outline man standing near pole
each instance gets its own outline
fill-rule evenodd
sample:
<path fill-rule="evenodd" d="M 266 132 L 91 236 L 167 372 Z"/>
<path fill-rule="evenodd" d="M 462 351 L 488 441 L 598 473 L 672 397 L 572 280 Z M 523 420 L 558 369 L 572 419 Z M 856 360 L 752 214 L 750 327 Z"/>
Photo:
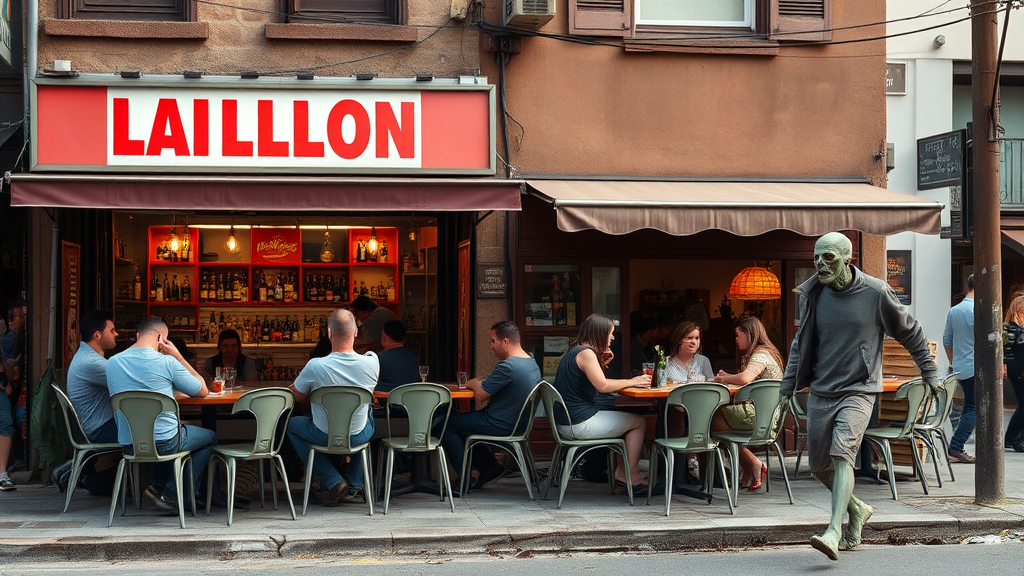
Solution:
<path fill-rule="evenodd" d="M 890 335 L 910 352 L 925 379 L 934 390 L 941 384 L 922 329 L 900 304 L 886 282 L 869 276 L 852 265 L 852 243 L 845 235 L 833 232 L 820 237 L 814 247 L 814 263 L 818 274 L 795 289 L 805 304 L 780 390 L 783 400 L 790 398 L 796 389 L 809 387 L 807 434 L 808 457 L 811 473 L 832 492 L 832 513 L 830 525 L 822 535 L 812 537 L 810 544 L 833 560 L 838 560 L 838 551 L 851 549 L 860 543 L 862 526 L 872 514 L 873 508 L 853 496 L 855 461 L 878 396 L 882 391 L 882 351 L 884 334 Z M 845 537 L 842 532 L 842 518 L 848 510 L 851 519 Z"/>
<path fill-rule="evenodd" d="M 943 337 L 943 344 L 948 358 L 951 363 L 953 371 L 958 373 L 957 379 L 964 393 L 964 400 L 959 422 L 950 442 L 947 455 L 950 462 L 967 463 L 975 463 L 975 458 L 966 453 L 964 446 L 974 430 L 976 421 L 975 399 L 974 331 L 975 323 L 974 300 L 974 276 L 970 275 L 966 283 L 966 295 L 962 301 L 951 309 L 947 316 Z"/>

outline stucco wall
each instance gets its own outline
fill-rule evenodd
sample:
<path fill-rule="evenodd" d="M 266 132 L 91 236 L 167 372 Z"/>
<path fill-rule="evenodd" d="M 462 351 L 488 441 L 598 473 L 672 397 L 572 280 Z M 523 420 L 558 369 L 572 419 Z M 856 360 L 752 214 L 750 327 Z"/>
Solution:
<path fill-rule="evenodd" d="M 209 37 L 205 39 L 128 39 L 51 36 L 41 33 L 39 41 L 39 62 L 41 67 L 48 67 L 54 59 L 71 59 L 74 70 L 89 72 L 116 72 L 126 69 L 141 69 L 144 74 L 175 74 L 187 69 L 201 70 L 209 74 L 236 74 L 243 69 L 254 69 L 261 72 L 301 69 L 352 61 L 410 45 L 406 43 L 329 40 L 267 40 L 264 30 L 267 23 L 284 21 L 284 17 L 200 3 L 197 10 L 199 21 L 209 23 Z M 392 54 L 349 64 L 342 64 L 317 71 L 318 76 L 343 76 L 361 72 L 376 72 L 381 77 L 413 77 L 419 72 L 431 72 L 436 76 L 451 77 L 463 74 L 474 74 L 479 64 L 478 35 L 467 19 L 464 23 L 452 22 L 420 45 Z M 451 0 L 409 0 L 407 24 L 416 28 L 421 41 L 449 18 Z M 236 0 L 229 4 L 271 12 L 279 12 L 283 3 L 278 0 Z M 55 18 L 56 1 L 40 2 L 40 19 Z"/>
<path fill-rule="evenodd" d="M 512 55 L 507 67 L 508 112 L 525 127 L 511 126 L 511 162 L 520 172 L 647 175 L 768 176 L 859 175 L 882 182 L 885 166 L 871 155 L 885 146 L 884 41 L 827 47 L 783 47 L 777 56 L 758 56 L 658 53 L 628 53 L 619 47 L 577 45 L 545 38 L 523 38 L 521 54 Z M 885 6 L 882 0 L 860 2 L 833 2 L 833 27 L 884 20 Z M 564 0 L 557 5 L 557 16 L 542 31 L 567 33 L 566 5 Z M 881 26 L 853 31 L 835 31 L 835 41 L 882 33 Z M 493 61 L 482 56 L 483 73 L 493 80 L 499 76 Z M 498 21 L 496 8 L 484 12 L 490 21 Z"/>
<path fill-rule="evenodd" d="M 967 20 L 932 30 L 889 39 L 887 48 L 890 58 L 942 58 L 967 61 L 971 60 L 971 22 Z M 935 9 L 939 3 L 934 0 L 895 0 L 887 3 L 887 20 L 893 20 L 915 17 L 930 11 L 931 15 L 902 22 L 895 22 L 887 26 L 887 34 L 903 33 L 967 18 L 970 14 L 967 1 L 946 3 Z M 1007 62 L 1024 60 L 1024 34 L 1020 33 L 1022 26 L 1020 10 L 1011 16 L 1011 27 L 1004 53 L 1004 58 Z M 945 44 L 940 47 L 933 42 L 939 34 L 945 37 Z M 998 15 L 1002 31 L 1002 13 Z M 952 10 L 950 14 L 940 14 Z"/>

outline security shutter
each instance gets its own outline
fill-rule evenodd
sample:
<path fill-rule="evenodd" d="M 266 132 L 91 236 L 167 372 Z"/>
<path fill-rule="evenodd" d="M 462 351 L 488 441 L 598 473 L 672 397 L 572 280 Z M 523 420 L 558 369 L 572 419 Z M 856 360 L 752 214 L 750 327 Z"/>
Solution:
<path fill-rule="evenodd" d="M 783 41 L 828 41 L 832 40 L 831 27 L 831 0 L 770 0 L 769 27 L 769 37 L 774 40 Z"/>
<path fill-rule="evenodd" d="M 612 36 L 624 37 L 630 34 L 632 10 L 632 0 L 568 0 L 569 33 L 579 35 Z"/>

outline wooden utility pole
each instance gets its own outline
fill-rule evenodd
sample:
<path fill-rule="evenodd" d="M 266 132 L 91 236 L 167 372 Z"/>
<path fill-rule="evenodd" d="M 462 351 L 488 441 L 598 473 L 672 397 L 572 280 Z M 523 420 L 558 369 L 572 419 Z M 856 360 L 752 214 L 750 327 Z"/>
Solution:
<path fill-rule="evenodd" d="M 977 414 L 976 435 L 977 460 L 975 470 L 976 504 L 993 504 L 1002 502 L 1005 496 L 1004 466 L 1002 380 L 1001 245 L 1000 241 L 999 150 L 996 129 L 998 122 L 998 99 L 993 96 L 997 89 L 998 5 L 990 0 L 971 0 L 972 29 L 973 174 L 975 301 L 975 392 Z"/>

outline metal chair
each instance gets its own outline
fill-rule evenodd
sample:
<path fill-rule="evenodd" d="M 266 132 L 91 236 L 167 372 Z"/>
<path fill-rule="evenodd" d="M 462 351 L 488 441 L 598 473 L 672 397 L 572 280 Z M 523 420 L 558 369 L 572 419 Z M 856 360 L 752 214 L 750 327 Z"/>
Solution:
<path fill-rule="evenodd" d="M 263 460 L 271 460 L 271 478 L 274 509 L 277 510 L 277 476 L 275 472 L 275 464 L 283 479 L 292 519 L 296 517 L 283 460 L 279 454 L 284 438 L 288 418 L 294 406 L 294 394 L 287 388 L 267 388 L 248 392 L 239 397 L 233 406 L 232 414 L 247 412 L 253 415 L 256 421 L 256 433 L 253 443 L 218 445 L 213 449 L 207 472 L 206 512 L 209 516 L 213 490 L 215 465 L 217 460 L 223 462 L 227 474 L 227 525 L 233 524 L 233 512 L 235 497 L 237 460 L 259 462 L 259 485 L 261 506 L 265 506 L 263 470 Z"/>
<path fill-rule="evenodd" d="M 173 462 L 175 483 L 179 493 L 177 500 L 180 526 L 184 529 L 184 501 L 186 497 L 191 503 L 192 516 L 195 516 L 195 491 L 190 452 L 180 450 L 180 435 L 179 439 L 179 450 L 171 454 L 161 455 L 157 452 L 154 427 L 157 418 L 163 413 L 170 412 L 178 419 L 179 409 L 177 401 L 172 397 L 153 391 L 134 390 L 118 393 L 110 398 L 115 419 L 119 413 L 129 428 L 132 440 L 133 454 L 123 454 L 117 470 L 108 521 L 109 528 L 112 524 L 119 497 L 123 516 L 126 512 L 125 503 L 127 488 L 126 466 L 131 465 L 135 499 L 138 507 L 141 503 L 138 468 L 139 464 L 155 464 Z M 187 470 L 189 488 L 187 493 L 183 489 L 183 469 Z"/>
<path fill-rule="evenodd" d="M 66 513 L 78 483 L 79 477 L 87 461 L 97 456 L 109 453 L 119 452 L 123 449 L 119 443 L 94 443 L 90 442 L 81 424 L 73 405 L 68 397 L 58 385 L 51 384 L 58 399 L 71 443 L 74 450 L 72 468 L 67 487 L 63 512 Z"/>
<path fill-rule="evenodd" d="M 622 457 L 626 481 L 625 484 L 630 505 L 634 504 L 632 483 L 628 481 L 631 477 L 624 438 L 586 439 L 567 438 L 560 433 L 555 415 L 559 411 L 569 418 L 565 403 L 559 392 L 549 382 L 541 381 L 539 385 L 542 400 L 550 425 L 553 438 L 556 443 L 542 497 L 546 500 L 548 490 L 553 480 L 557 478 L 560 469 L 558 508 L 560 509 L 572 470 L 578 461 L 588 452 L 596 448 L 609 448 L 609 471 L 615 470 L 613 453 L 618 453 Z M 614 474 L 608 473 L 611 493 L 615 493 L 615 481 Z"/>
<path fill-rule="evenodd" d="M 652 483 L 657 473 L 658 456 L 660 455 L 666 460 L 665 513 L 669 517 L 672 496 L 675 452 L 687 454 L 708 453 L 712 455 L 705 484 L 709 496 L 708 503 L 712 501 L 710 495 L 713 488 L 716 460 L 725 490 L 731 514 L 736 514 L 727 476 L 724 469 L 724 459 L 717 440 L 712 437 L 710 429 L 712 418 L 720 407 L 729 403 L 731 396 L 729 388 L 721 384 L 709 383 L 695 383 L 677 387 L 670 391 L 666 400 L 662 422 L 664 423 L 664 436 L 654 440 L 654 452 L 651 458 L 650 476 Z M 668 417 L 672 407 L 681 408 L 686 412 L 688 436 L 680 438 L 670 438 L 668 432 Z M 651 493 L 649 489 L 647 500 L 650 504 Z"/>
<path fill-rule="evenodd" d="M 796 459 L 794 471 L 794 479 L 799 474 L 803 453 L 806 446 L 806 428 L 807 418 L 806 409 L 809 392 L 805 390 L 793 394 L 790 399 L 788 410 L 793 418 L 795 430 L 794 431 L 794 437 L 796 445 Z"/>
<path fill-rule="evenodd" d="M 384 515 L 388 511 L 391 491 L 395 452 L 420 453 L 436 452 L 441 482 L 439 482 L 441 501 L 445 500 L 445 489 L 447 491 L 451 512 L 456 512 L 445 453 L 440 443 L 451 409 L 451 392 L 446 386 L 432 383 L 412 383 L 396 387 L 390 392 L 387 401 L 388 437 L 381 439 L 380 452 L 386 451 L 386 478 L 384 501 Z M 396 437 L 391 434 L 391 414 L 393 407 L 403 407 L 408 419 L 408 436 Z M 435 413 L 441 408 L 445 409 L 441 435 L 434 437 L 431 433 Z M 382 460 L 379 456 L 379 467 Z"/>
<path fill-rule="evenodd" d="M 921 378 L 916 378 L 905 383 L 898 388 L 894 396 L 894 400 L 906 400 L 908 405 L 907 415 L 903 422 L 896 426 L 870 428 L 865 431 L 864 439 L 879 447 L 883 456 L 891 490 L 894 500 L 898 500 L 891 447 L 891 442 L 902 440 L 906 440 L 910 442 L 914 472 L 918 475 L 925 495 L 929 494 L 927 483 L 919 456 L 915 439 L 914 428 L 921 423 L 922 413 L 922 408 L 928 397 L 928 387 Z M 876 472 L 876 482 L 880 482 L 880 467 Z"/>
<path fill-rule="evenodd" d="M 466 438 L 463 459 L 463 465 L 460 475 L 461 493 L 464 497 L 469 491 L 469 477 L 470 453 L 474 445 L 479 444 L 492 445 L 507 451 L 514 457 L 524 479 L 529 497 L 532 501 L 534 497 L 532 486 L 536 481 L 536 475 L 532 453 L 529 442 L 529 436 L 532 430 L 537 405 L 540 400 L 540 384 L 538 383 L 527 397 L 516 419 L 516 427 L 509 436 L 471 435 Z"/>
<path fill-rule="evenodd" d="M 779 391 L 781 380 L 775 379 L 764 379 L 749 383 L 738 390 L 734 398 L 735 403 L 749 401 L 753 403 L 755 414 L 754 426 L 752 430 L 731 430 L 711 433 L 712 437 L 725 444 L 730 457 L 734 507 L 738 506 L 739 480 L 739 452 L 741 447 L 753 448 L 764 447 L 769 472 L 765 482 L 766 492 L 770 490 L 770 451 L 774 448 L 780 464 L 790 503 L 794 503 L 790 484 L 784 463 L 784 454 L 777 441 L 777 437 L 782 428 L 783 416 L 788 404 L 779 401 Z"/>
<path fill-rule="evenodd" d="M 316 453 L 347 455 L 354 457 L 357 453 L 363 462 L 364 499 L 368 507 L 368 515 L 374 515 L 374 497 L 373 486 L 370 470 L 369 442 L 357 445 L 351 444 L 351 423 L 358 410 L 372 411 L 373 395 L 369 390 L 352 386 L 323 386 L 310 393 L 310 405 L 319 405 L 324 409 L 328 420 L 328 445 L 316 445 L 311 443 L 306 465 L 304 487 L 302 515 L 306 514 L 313 471 L 314 458 Z"/>
<path fill-rule="evenodd" d="M 943 381 L 943 389 L 932 394 L 922 422 L 914 425 L 914 435 L 926 443 L 932 458 L 940 489 L 943 485 L 940 472 L 938 451 L 934 441 L 938 438 L 942 446 L 942 458 L 945 458 L 951 481 L 955 482 L 952 465 L 948 457 L 948 444 L 943 425 L 949 420 L 953 405 L 952 401 L 958 382 L 957 378 L 959 371 L 947 376 Z"/>

